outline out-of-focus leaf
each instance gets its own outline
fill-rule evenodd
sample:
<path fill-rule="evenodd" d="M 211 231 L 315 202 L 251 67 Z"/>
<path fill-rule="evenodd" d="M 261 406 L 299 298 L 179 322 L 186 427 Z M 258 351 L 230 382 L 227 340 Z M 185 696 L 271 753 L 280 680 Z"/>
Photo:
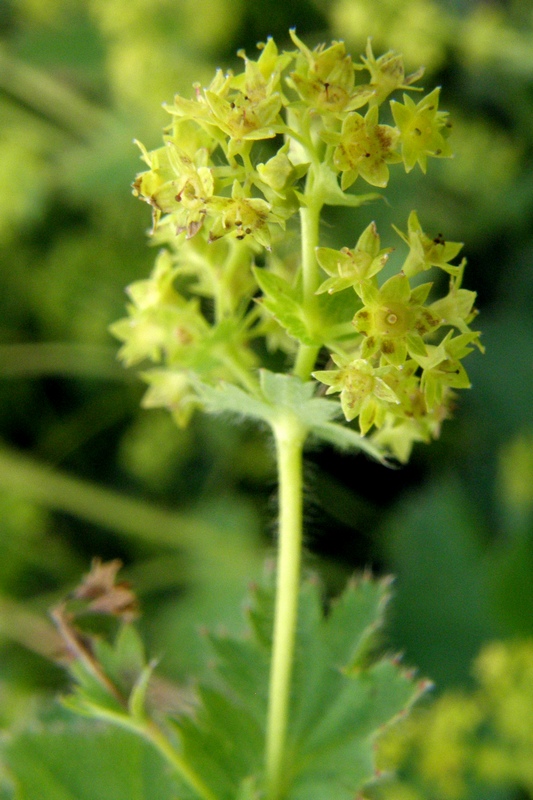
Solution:
<path fill-rule="evenodd" d="M 405 711 L 427 686 L 425 682 L 414 683 L 412 675 L 400 669 L 394 660 L 376 657 L 369 645 L 381 623 L 389 582 L 373 582 L 367 577 L 350 585 L 336 607 L 324 618 L 320 585 L 315 581 L 306 581 L 301 589 L 294 672 L 294 692 L 290 717 L 284 777 L 285 796 L 291 800 L 317 800 L 331 794 L 340 800 L 351 798 L 375 777 L 375 736 L 400 713 Z M 268 627 L 272 621 L 273 589 L 262 587 L 252 594 L 251 613 L 252 635 L 241 641 L 222 636 L 210 638 L 217 657 L 218 679 L 201 689 L 201 706 L 195 719 L 185 718 L 178 723 L 186 759 L 199 774 L 203 774 L 214 794 L 228 800 L 236 796 L 245 778 L 262 773 L 262 746 L 266 723 L 269 664 L 269 644 Z"/>
<path fill-rule="evenodd" d="M 75 720 L 71 722 L 57 722 L 9 737 L 2 747 L 3 755 L 10 772 L 14 777 L 17 800 L 118 800 L 168 800 L 174 796 L 189 797 L 178 786 L 160 755 L 148 744 L 132 734 L 121 730 Z"/>

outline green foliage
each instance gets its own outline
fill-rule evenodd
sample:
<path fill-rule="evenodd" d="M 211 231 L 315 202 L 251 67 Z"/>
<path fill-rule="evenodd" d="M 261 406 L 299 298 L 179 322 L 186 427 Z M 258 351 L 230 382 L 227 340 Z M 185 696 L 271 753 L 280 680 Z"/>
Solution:
<path fill-rule="evenodd" d="M 0 795 L 25 800 L 92 800 L 96 797 L 106 800 L 168 800 L 182 791 L 161 757 L 150 745 L 128 732 L 78 720 L 62 718 L 53 721 L 47 720 L 30 730 L 13 736 L 3 748 L 15 794 Z"/>
<path fill-rule="evenodd" d="M 239 639 L 220 634 L 208 636 L 216 663 L 199 687 L 194 710 L 170 716 L 154 706 L 153 666 L 145 661 L 142 644 L 131 625 L 121 626 L 112 644 L 94 636 L 89 647 L 86 633 L 82 639 L 71 612 L 55 611 L 76 654 L 69 668 L 76 687 L 65 699 L 65 706 L 78 713 L 107 723 L 105 727 L 63 719 L 37 731 L 20 732 L 6 740 L 4 754 L 8 769 L 24 798 L 95 797 L 95 783 L 87 778 L 96 770 L 102 797 L 148 796 L 150 780 L 158 782 L 160 797 L 171 797 L 174 780 L 190 787 L 179 796 L 232 799 L 249 790 L 255 798 L 263 783 L 263 742 L 265 737 L 272 634 L 274 587 L 271 579 L 253 588 L 247 606 L 248 633 Z M 396 659 L 380 654 L 379 636 L 389 592 L 389 580 L 376 581 L 366 576 L 350 582 L 342 595 L 324 612 L 324 595 L 316 578 L 307 580 L 301 589 L 289 731 L 283 783 L 286 798 L 319 798 L 332 789 L 337 797 L 347 799 L 377 777 L 376 760 L 381 735 L 429 686 L 401 667 Z M 95 565 L 73 596 L 88 598 L 89 610 L 104 606 L 123 615 L 132 598 L 111 581 L 117 565 Z M 155 746 L 173 767 L 172 775 L 144 742 L 136 742 L 131 732 Z M 124 752 L 118 772 L 110 775 L 118 751 Z"/>
<path fill-rule="evenodd" d="M 196 390 L 204 408 L 211 413 L 229 413 L 238 417 L 245 416 L 265 422 L 273 427 L 281 415 L 288 413 L 300 422 L 313 438 L 331 443 L 343 450 L 362 450 L 378 460 L 383 460 L 380 451 L 354 431 L 333 422 L 336 417 L 340 416 L 341 409 L 337 404 L 315 396 L 315 385 L 311 382 L 303 383 L 298 377 L 260 370 L 260 386 L 264 400 L 251 396 L 237 386 L 227 383 L 212 387 L 207 384 L 196 384 Z"/>

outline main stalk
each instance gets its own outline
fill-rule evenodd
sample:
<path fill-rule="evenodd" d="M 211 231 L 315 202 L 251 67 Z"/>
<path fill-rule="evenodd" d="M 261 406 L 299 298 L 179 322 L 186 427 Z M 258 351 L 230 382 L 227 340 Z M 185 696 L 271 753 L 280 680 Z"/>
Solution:
<path fill-rule="evenodd" d="M 277 421 L 274 427 L 278 467 L 279 491 L 279 529 L 277 581 L 267 728 L 266 763 L 268 794 L 269 800 L 279 800 L 283 795 L 286 766 L 290 694 L 298 609 L 302 543 L 302 453 L 307 431 L 292 413 L 287 413 Z"/>

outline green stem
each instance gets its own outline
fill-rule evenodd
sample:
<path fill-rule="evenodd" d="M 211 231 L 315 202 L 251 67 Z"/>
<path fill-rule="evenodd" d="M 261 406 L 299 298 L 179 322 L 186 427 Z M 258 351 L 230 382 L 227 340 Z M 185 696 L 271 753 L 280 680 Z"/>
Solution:
<path fill-rule="evenodd" d="M 145 726 L 138 731 L 159 750 L 169 763 L 197 792 L 204 800 L 217 800 L 216 796 L 196 773 L 179 754 L 164 734 L 153 721 L 149 721 Z"/>
<path fill-rule="evenodd" d="M 319 242 L 319 224 L 322 202 L 313 197 L 313 185 L 314 181 L 310 180 L 305 195 L 307 205 L 300 208 L 302 255 L 303 300 L 306 308 L 315 306 L 317 301 L 316 292 L 320 283 L 320 274 L 315 252 Z"/>
<path fill-rule="evenodd" d="M 300 344 L 297 355 L 294 367 L 294 375 L 301 378 L 304 382 L 308 380 L 314 368 L 319 350 L 319 348 L 315 346 Z"/>
<path fill-rule="evenodd" d="M 315 170 L 311 167 L 307 177 L 305 194 L 306 204 L 300 208 L 302 272 L 303 302 L 303 308 L 308 320 L 312 322 L 313 318 L 316 314 L 317 302 L 316 291 L 320 283 L 320 271 L 315 252 L 319 242 L 319 227 L 320 215 L 323 204 L 319 191 L 316 190 Z M 318 346 L 305 345 L 301 344 L 297 356 L 293 373 L 303 380 L 308 380 L 313 369 L 320 349 Z"/>
<path fill-rule="evenodd" d="M 302 453 L 307 431 L 295 416 L 288 413 L 279 418 L 273 426 L 277 453 L 279 488 L 279 533 L 276 599 L 274 621 L 273 646 L 270 681 L 266 749 L 266 764 L 268 795 L 269 800 L 278 800 L 283 794 L 291 681 L 297 620 L 302 541 Z"/>
<path fill-rule="evenodd" d="M 198 794 L 204 800 L 218 800 L 217 797 L 182 757 L 163 732 L 153 720 L 137 720 L 127 714 L 115 711 L 86 701 L 85 706 L 86 711 L 95 717 L 134 733 L 153 745 L 171 766 Z M 65 704 L 68 708 L 68 699 Z"/>

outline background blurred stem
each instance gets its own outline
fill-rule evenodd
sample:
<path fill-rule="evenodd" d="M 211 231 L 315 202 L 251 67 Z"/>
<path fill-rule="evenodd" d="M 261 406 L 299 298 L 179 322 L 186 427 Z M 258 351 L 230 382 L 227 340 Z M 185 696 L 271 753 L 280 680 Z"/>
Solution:
<path fill-rule="evenodd" d="M 108 114 L 86 100 L 77 92 L 62 82 L 53 78 L 49 72 L 46 73 L 18 59 L 4 47 L 0 47 L 0 90 L 38 114 L 42 115 L 80 139 L 87 140 L 93 135 L 95 130 L 110 124 Z"/>
<path fill-rule="evenodd" d="M 53 375 L 73 377 L 84 377 L 104 379 L 119 379 L 123 382 L 128 379 L 128 374 L 116 360 L 116 348 L 72 342 L 42 342 L 40 343 L 20 343 L 0 345 L 0 377 L 34 377 L 42 375 Z"/>
<path fill-rule="evenodd" d="M 65 474 L 0 446 L 0 488 L 16 493 L 31 501 L 53 510 L 67 513 L 112 530 L 153 543 L 189 547 L 196 550 L 209 548 L 216 557 L 219 538 L 215 529 L 199 518 L 158 507 L 146 501 L 127 497 L 114 491 Z"/>

